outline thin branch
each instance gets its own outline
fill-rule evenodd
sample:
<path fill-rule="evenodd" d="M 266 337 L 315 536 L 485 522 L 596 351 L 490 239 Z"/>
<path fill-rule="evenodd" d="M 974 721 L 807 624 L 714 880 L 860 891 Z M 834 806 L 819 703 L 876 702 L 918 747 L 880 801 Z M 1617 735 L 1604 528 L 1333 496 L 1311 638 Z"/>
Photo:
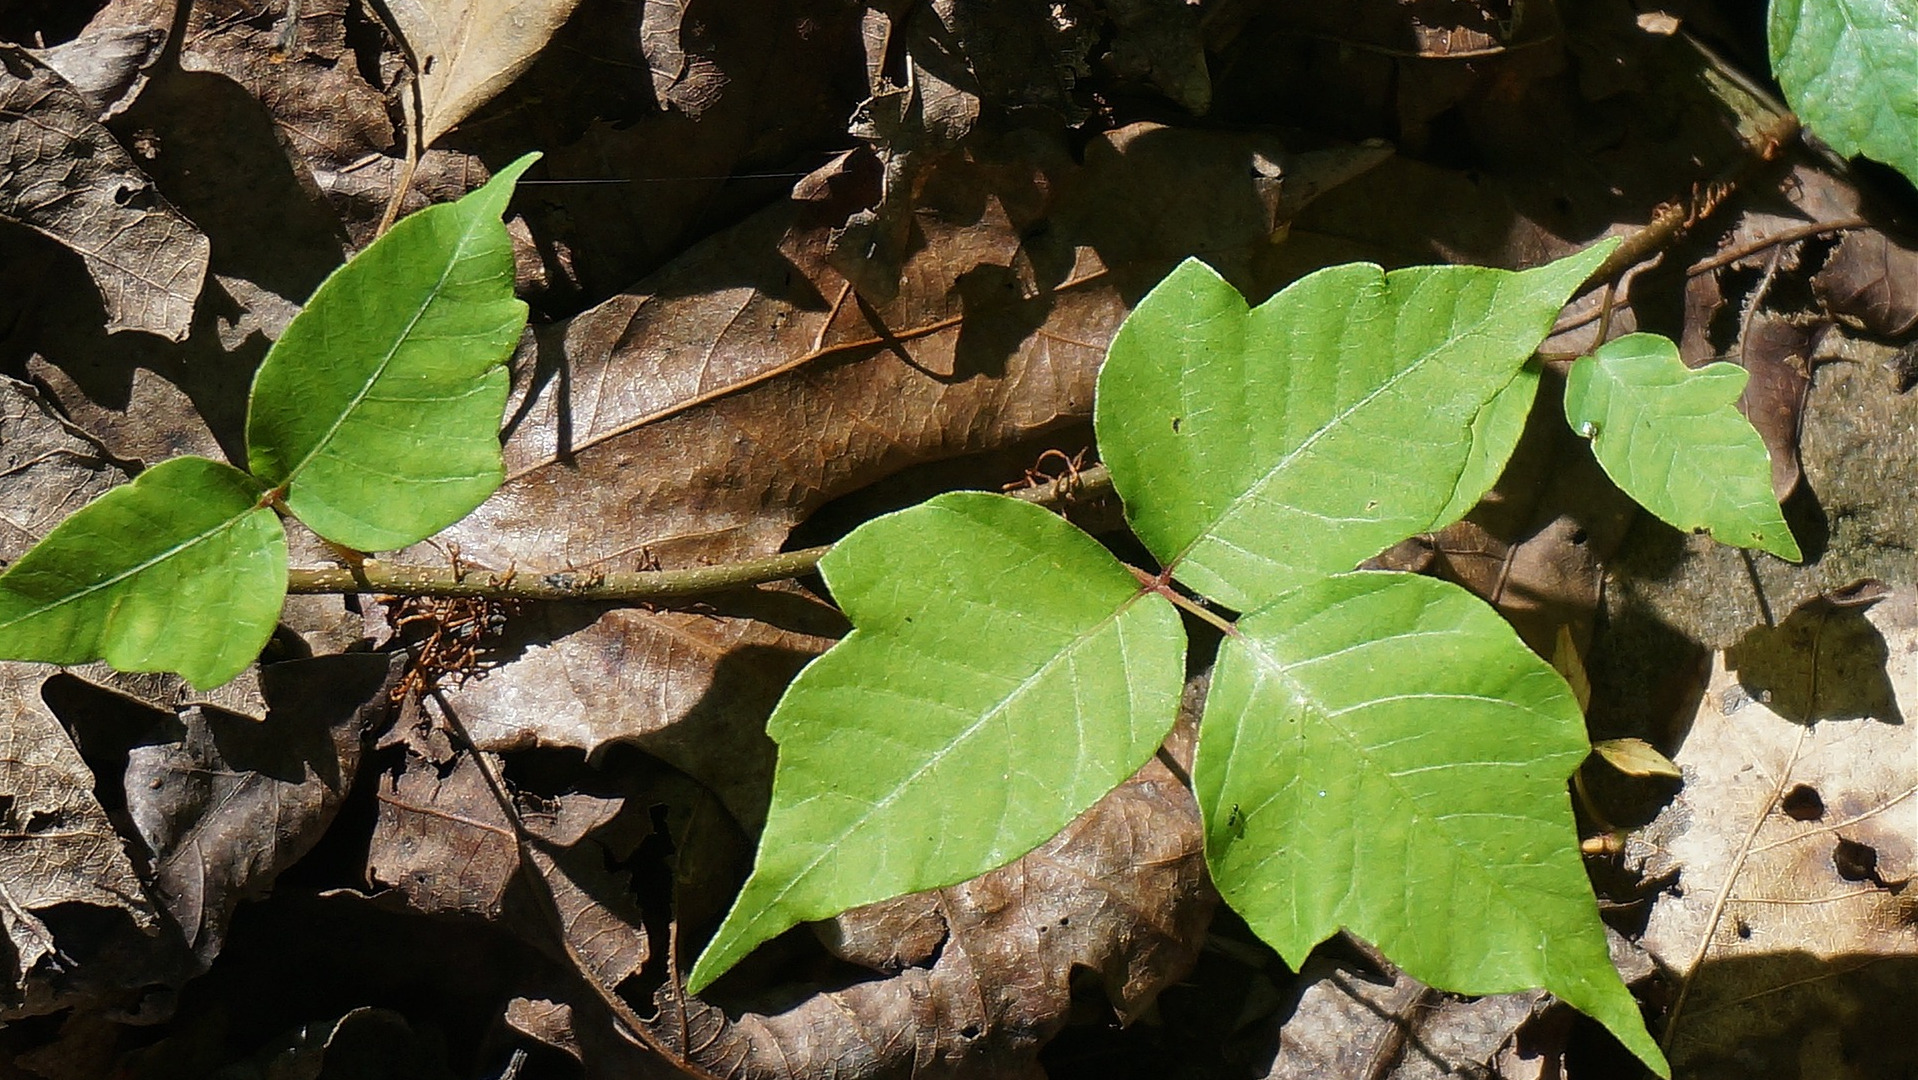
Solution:
<path fill-rule="evenodd" d="M 294 594 L 338 594 L 371 593 L 401 596 L 472 597 L 501 601 L 588 601 L 632 603 L 674 602 L 802 576 L 813 572 L 831 544 L 790 552 L 710 566 L 667 570 L 626 572 L 567 571 L 547 572 L 387 564 L 371 558 L 353 566 L 290 569 L 287 590 Z M 1110 473 L 1102 466 L 1094 466 L 1052 482 L 1010 493 L 1012 497 L 1063 511 L 1104 501 L 1112 495 Z"/>

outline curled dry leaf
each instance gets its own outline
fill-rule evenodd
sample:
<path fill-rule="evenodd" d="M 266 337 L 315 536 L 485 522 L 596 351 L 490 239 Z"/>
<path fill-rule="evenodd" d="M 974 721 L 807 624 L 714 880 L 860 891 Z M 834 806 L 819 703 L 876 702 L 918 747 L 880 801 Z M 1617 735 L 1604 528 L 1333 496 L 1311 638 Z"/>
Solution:
<path fill-rule="evenodd" d="M 1716 663 L 1705 697 L 1677 754 L 1686 781 L 1672 804 L 1628 844 L 1627 857 L 1667 887 L 1653 904 L 1643 943 L 1677 982 L 1665 1040 L 1678 1073 L 1703 1077 L 1894 1076 L 1912 1065 L 1909 1040 L 1884 1037 L 1908 1019 L 1907 1004 L 1918 987 L 1918 941 L 1909 886 L 1918 876 L 1918 744 L 1911 724 L 1880 718 L 1820 719 L 1824 697 L 1856 691 L 1819 655 L 1807 655 L 1799 675 L 1808 682 L 1817 669 L 1821 682 L 1798 689 L 1810 715 L 1781 715 L 1736 672 Z M 1918 596 L 1907 586 L 1870 610 L 1868 618 L 1890 647 L 1876 676 L 1907 691 L 1918 677 L 1912 646 L 1918 642 Z M 1846 646 L 1812 637 L 1798 645 L 1813 654 Z M 1778 705 L 1783 686 L 1768 689 Z M 1852 681 L 1871 676 L 1853 669 Z"/>
<path fill-rule="evenodd" d="M 380 0 L 411 57 L 419 86 L 421 146 L 429 146 L 497 94 L 524 70 L 575 9 L 579 0 L 457 0 L 448 3 L 425 0 Z"/>
<path fill-rule="evenodd" d="M 234 910 L 242 901 L 264 896 L 278 875 L 313 847 L 331 823 L 357 772 L 364 740 L 386 717 L 400 665 L 392 655 L 357 653 L 290 661 L 263 667 L 259 683 L 268 708 L 263 717 L 239 715 L 204 706 L 190 706 L 177 716 L 161 716 L 125 750 L 124 786 L 128 811 L 151 856 L 155 893 L 202 966 L 218 953 Z"/>
<path fill-rule="evenodd" d="M 148 82 L 150 71 L 164 53 L 178 0 L 111 0 L 89 22 L 79 36 L 63 44 L 36 51 L 38 56 L 58 73 L 95 107 L 95 118 L 104 122 L 128 110 Z"/>
<path fill-rule="evenodd" d="M 96 107 L 42 61 L 15 46 L 0 46 L 0 216 L 38 230 L 77 253 L 85 263 L 106 306 L 109 331 L 140 330 L 178 341 L 186 336 L 207 269 L 209 245 L 205 236 L 166 202 L 128 154 L 95 118 Z"/>

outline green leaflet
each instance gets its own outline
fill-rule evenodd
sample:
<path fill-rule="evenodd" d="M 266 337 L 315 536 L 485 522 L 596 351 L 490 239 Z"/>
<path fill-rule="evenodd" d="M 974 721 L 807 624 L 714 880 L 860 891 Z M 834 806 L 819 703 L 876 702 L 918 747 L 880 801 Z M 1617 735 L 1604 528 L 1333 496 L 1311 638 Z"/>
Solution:
<path fill-rule="evenodd" d="M 163 462 L 69 516 L 0 576 L 0 657 L 68 664 L 103 659 L 121 671 L 176 671 L 198 689 L 228 682 L 253 661 L 272 633 L 285 596 L 287 556 L 283 527 L 273 511 L 258 505 L 266 487 L 238 469 L 202 458 L 184 457 Z"/>
<path fill-rule="evenodd" d="M 1240 636 L 1225 639 L 1206 705 L 1192 781 L 1206 822 L 1208 863 L 1223 897 L 1296 968 L 1313 946 L 1343 926 L 1375 944 L 1416 979 L 1459 993 L 1486 994 L 1541 986 L 1600 1021 L 1647 1063 L 1664 1070 L 1664 1060 L 1610 961 L 1605 935 L 1580 858 L 1565 780 L 1590 751 L 1579 707 L 1565 683 L 1486 605 L 1453 584 L 1407 574 L 1349 573 L 1309 583 L 1238 621 Z"/>
<path fill-rule="evenodd" d="M 1536 398 L 1543 371 L 1536 363 L 1528 362 L 1513 377 L 1511 381 L 1480 409 L 1471 424 L 1471 446 L 1464 469 L 1455 484 L 1451 499 L 1421 532 L 1435 532 L 1461 519 L 1478 504 L 1497 482 L 1518 444 Z"/>
<path fill-rule="evenodd" d="M 1794 111 L 1826 142 L 1843 155 L 1863 154 L 1893 166 L 1918 184 L 1918 9 L 1908 0 L 1771 0 L 1768 31 L 1772 69 Z"/>
<path fill-rule="evenodd" d="M 284 491 L 285 505 L 317 534 L 365 552 L 398 548 L 425 538 L 464 517 L 496 489 L 504 477 L 498 434 L 509 387 L 504 362 L 512 353 L 526 321 L 526 305 L 513 297 L 512 247 L 501 218 L 516 180 L 539 156 L 529 153 L 464 198 L 410 215 L 328 278 L 270 351 L 255 380 L 247 425 L 248 456 L 253 473 Z"/>
<path fill-rule="evenodd" d="M 1682 530 L 1707 529 L 1720 543 L 1757 548 L 1795 562 L 1803 557 L 1771 490 L 1769 456 L 1758 433 L 1734 406 L 1748 379 L 1744 369 L 1724 361 L 1687 370 L 1673 342 L 1654 334 L 1632 334 L 1604 344 L 1591 356 L 1576 360 L 1568 377 L 1565 402 L 1567 420 L 1575 430 L 1591 438 L 1597 459 L 1618 486 L 1656 516 Z"/>
<path fill-rule="evenodd" d="M 755 868 L 734 907 L 689 976 L 689 990 L 700 990 L 758 945 L 792 926 L 892 896 L 954 884 L 1014 860 L 1048 839 L 1147 761 L 1171 727 L 1182 689 L 1185 637 L 1177 613 L 1089 536 L 1042 508 L 997 495 L 954 493 L 868 523 L 839 543 L 820 568 L 856 630 L 800 673 L 768 723 L 780 749 L 772 800 Z"/>
<path fill-rule="evenodd" d="M 1387 273 L 1369 263 L 1330 267 L 1300 280 L 1255 309 L 1209 267 L 1189 259 L 1141 301 L 1116 334 L 1099 380 L 1094 417 L 1101 451 L 1139 539 L 1184 582 L 1230 607 L 1247 611 L 1303 581 L 1346 570 L 1391 544 L 1465 509 L 1456 503 L 1497 477 L 1486 452 L 1474 458 L 1474 420 L 1515 379 L 1571 293 L 1616 245 L 1604 242 L 1553 264 L 1521 273 L 1465 266 L 1412 267 Z M 1509 400 L 1493 411 L 1507 425 L 1479 436 L 1488 451 L 1515 433 Z"/>

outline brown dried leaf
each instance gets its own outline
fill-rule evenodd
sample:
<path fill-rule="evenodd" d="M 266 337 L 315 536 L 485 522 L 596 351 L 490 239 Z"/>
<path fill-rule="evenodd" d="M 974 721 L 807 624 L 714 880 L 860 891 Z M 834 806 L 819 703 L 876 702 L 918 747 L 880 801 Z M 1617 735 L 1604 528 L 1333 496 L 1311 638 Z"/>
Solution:
<path fill-rule="evenodd" d="M 631 896 L 626 873 L 609 869 L 628 860 L 647 830 L 644 814 L 627 814 L 625 800 L 572 791 L 547 800 L 521 795 L 510 818 L 481 766 L 470 752 L 455 752 L 430 722 L 414 721 L 404 733 L 408 749 L 402 771 L 380 780 L 378 816 L 367 855 L 366 874 L 369 885 L 392 888 L 410 909 L 425 914 L 461 914 L 490 921 L 505 920 L 527 941 L 585 966 L 582 974 L 612 988 L 639 971 L 651 954 L 641 914 Z M 544 895 L 526 893 L 523 858 L 529 858 Z M 566 948 L 555 947 L 563 933 Z"/>
<path fill-rule="evenodd" d="M 735 1019 L 702 1001 L 665 1001 L 655 1032 L 671 1046 L 690 1048 L 699 1063 L 740 1077 L 797 1078 L 829 1074 L 847 1080 L 936 1074 L 954 1077 L 1036 1076 L 1036 1053 L 1064 1024 L 1071 1004 L 1075 968 L 1094 974 L 1121 1022 L 1135 1019 L 1166 985 L 1190 970 L 1217 899 L 1205 878 L 1197 813 L 1189 792 L 1162 762 L 1155 760 L 1084 814 L 1053 840 L 1013 864 L 935 894 L 886 902 L 906 914 L 896 921 L 869 910 L 853 918 L 868 927 L 928 922 L 945 936 L 932 963 L 763 1012 L 749 1011 Z"/>
<path fill-rule="evenodd" d="M 76 38 L 63 44 L 34 52 L 94 106 L 96 119 L 104 122 L 127 110 L 148 83 L 150 71 L 163 55 L 179 0 L 110 0 Z"/>
<path fill-rule="evenodd" d="M 1466 999 L 1438 992 L 1395 970 L 1384 975 L 1361 971 L 1349 964 L 1316 956 L 1301 970 L 1295 995 L 1277 1027 L 1277 1050 L 1263 1080 L 1313 1080 L 1336 1077 L 1364 1077 L 1368 1080 L 1425 1080 L 1462 1075 L 1486 1074 L 1498 1055 L 1551 999 L 1543 990 Z"/>
<path fill-rule="evenodd" d="M 65 951 L 78 946 L 89 953 L 102 945 L 99 939 L 65 942 L 46 920 L 48 910 L 68 903 L 111 909 L 151 936 L 159 926 L 155 911 L 109 819 L 93 793 L 94 780 L 69 737 L 40 698 L 41 683 L 56 670 L 48 665 L 0 663 L 0 711 L 11 719 L 0 728 L 0 933 L 0 1017 L 9 1020 L 46 1013 L 76 1004 L 74 962 Z"/>
<path fill-rule="evenodd" d="M 1850 681 L 1822 655 L 1848 646 L 1818 637 L 1799 643 L 1813 654 L 1800 665 L 1802 716 L 1774 711 L 1724 664 L 1715 665 L 1707 694 L 1676 757 L 1686 781 L 1670 808 L 1631 841 L 1627 853 L 1649 877 L 1673 882 L 1654 904 L 1642 943 L 1679 982 L 1665 1042 L 1679 1074 L 1702 1076 L 1894 1075 L 1911 1065 L 1908 1041 L 1883 1037 L 1908 1020 L 1908 1002 L 1918 987 L 1918 936 L 1908 889 L 1918 875 L 1918 782 L 1912 768 L 1918 749 L 1911 724 L 1870 719 L 1818 719 L 1830 694 L 1859 696 L 1858 681 L 1886 680 L 1901 691 L 1918 679 L 1918 596 L 1907 586 L 1868 612 L 1889 648 L 1876 672 L 1851 670 Z M 1781 704 L 1786 687 L 1771 687 L 1772 706 Z"/>
<path fill-rule="evenodd" d="M 50 703 L 76 726 L 90 761 L 119 763 L 129 818 L 148 851 L 156 897 L 202 968 L 218 954 L 234 910 L 241 902 L 264 895 L 278 875 L 312 848 L 329 826 L 353 780 L 367 733 L 385 719 L 399 668 L 394 655 L 358 653 L 290 661 L 261 668 L 260 689 L 268 708 L 263 717 L 238 714 L 210 705 L 189 705 L 178 713 L 114 694 L 64 674 L 47 691 Z"/>
<path fill-rule="evenodd" d="M 1825 264 L 1812 278 L 1813 290 L 1830 312 L 1850 324 L 1881 338 L 1901 338 L 1918 324 L 1918 252 L 1878 230 L 1860 230 L 1847 233 Z"/>
<path fill-rule="evenodd" d="M 173 340 L 185 338 L 207 268 L 210 244 L 197 228 L 174 210 L 95 116 L 95 107 L 47 65 L 16 46 L 0 45 L 0 176 L 0 215 L 39 231 L 77 253 L 84 260 L 106 306 L 109 331 L 142 330 Z"/>
<path fill-rule="evenodd" d="M 497 94 L 527 68 L 571 14 L 580 0 L 434 0 L 380 0 L 412 58 L 419 85 L 421 144 L 428 147 Z"/>

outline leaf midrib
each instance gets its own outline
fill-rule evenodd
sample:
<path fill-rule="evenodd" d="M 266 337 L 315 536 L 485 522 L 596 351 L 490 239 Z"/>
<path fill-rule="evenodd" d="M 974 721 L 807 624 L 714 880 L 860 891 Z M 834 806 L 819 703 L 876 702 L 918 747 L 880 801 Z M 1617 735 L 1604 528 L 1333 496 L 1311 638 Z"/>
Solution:
<path fill-rule="evenodd" d="M 1292 676 L 1291 667 L 1267 652 L 1250 638 L 1240 638 L 1254 659 L 1294 692 L 1295 698 L 1315 703 L 1311 713 L 1351 746 L 1355 754 L 1373 772 L 1378 774 L 1410 805 L 1416 807 L 1419 803 L 1394 773 L 1376 766 L 1363 744 L 1353 733 L 1335 721 L 1330 713 L 1317 707 L 1318 696 L 1302 681 Z M 1535 929 L 1542 929 L 1527 913 L 1528 909 L 1513 896 L 1504 879 L 1472 858 L 1460 858 L 1460 862 L 1475 876 L 1486 880 L 1505 901 L 1514 914 Z M 1433 827 L 1444 833 L 1449 846 L 1463 856 L 1465 849 L 1456 838 L 1456 832 L 1443 817 L 1432 818 Z M 1262 809 L 1271 802 L 1269 798 L 1257 808 Z"/>
<path fill-rule="evenodd" d="M 227 531 L 260 508 L 249 507 L 207 530 L 157 554 L 151 558 L 110 577 L 16 617 L 0 622 L 0 631 L 5 631 L 17 625 L 120 584 Z"/>
<path fill-rule="evenodd" d="M 1118 621 L 1133 606 L 1144 597 L 1155 594 L 1141 588 L 1092 626 L 1086 629 L 1008 692 L 991 708 L 903 779 L 883 798 L 873 803 L 844 828 L 820 843 L 817 854 L 802 868 L 789 876 L 786 884 L 766 902 L 754 923 L 778 908 L 786 896 L 804 880 L 849 836 L 882 810 L 891 805 L 930 768 L 971 738 L 1028 691 L 1038 680 Z"/>
<path fill-rule="evenodd" d="M 1475 330 L 1468 329 L 1454 334 L 1421 354 L 1418 358 L 1322 424 L 1237 496 L 1230 500 L 1184 547 L 1168 560 L 1168 566 L 1176 566 L 1189 556 L 1193 550 L 1213 536 L 1222 524 L 1269 484 L 1296 459 L 1358 412 L 1403 380 L 1420 370 L 1436 356 L 1470 336 Z"/>
<path fill-rule="evenodd" d="M 461 261 L 476 230 L 470 220 L 462 229 L 458 244 L 444 263 L 439 278 L 422 299 L 403 329 L 397 335 L 376 367 L 326 431 L 297 463 L 289 468 L 279 487 L 290 492 L 301 472 L 329 447 L 344 426 L 371 393 L 424 315 L 439 297 L 454 267 Z"/>

